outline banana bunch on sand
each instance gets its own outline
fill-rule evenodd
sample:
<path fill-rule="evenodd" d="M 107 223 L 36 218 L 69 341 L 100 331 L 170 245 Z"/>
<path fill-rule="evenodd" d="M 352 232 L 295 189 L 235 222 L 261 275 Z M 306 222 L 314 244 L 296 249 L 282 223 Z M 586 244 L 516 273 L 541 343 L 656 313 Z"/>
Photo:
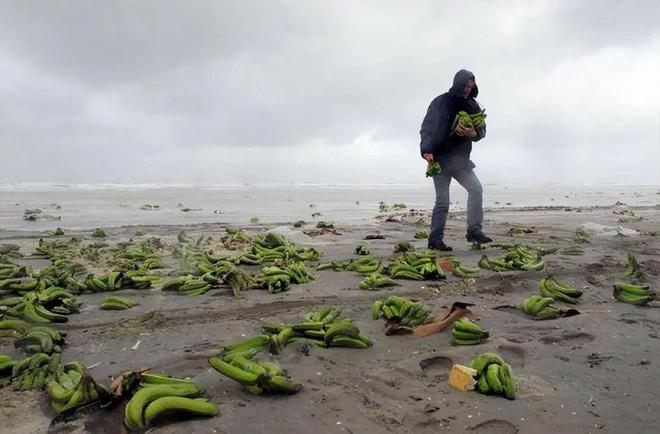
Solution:
<path fill-rule="evenodd" d="M 370 255 L 370 251 L 367 245 L 363 244 L 359 244 L 355 249 L 355 252 L 357 255 L 364 256 Z"/>
<path fill-rule="evenodd" d="M 504 256 L 497 258 L 489 258 L 484 254 L 478 264 L 482 268 L 494 271 L 521 270 L 530 271 L 528 270 L 539 271 L 545 267 L 545 263 L 542 259 L 542 256 L 551 252 L 550 250 L 536 249 L 521 245 L 507 246 L 507 252 Z"/>
<path fill-rule="evenodd" d="M 50 402 L 52 408 L 58 414 L 90 403 L 106 397 L 108 393 L 104 387 L 96 383 L 94 379 L 86 373 L 86 368 L 81 364 L 77 362 L 72 362 L 58 367 L 54 374 L 46 385 L 46 389 L 51 401 Z"/>
<path fill-rule="evenodd" d="M 411 329 L 416 326 L 429 322 L 433 319 L 432 310 L 421 302 L 415 302 L 408 298 L 393 295 L 382 301 L 378 300 L 373 303 L 371 311 L 372 319 L 377 320 L 382 316 L 389 322 L 395 322 L 398 330 Z"/>
<path fill-rule="evenodd" d="M 50 287 L 43 290 L 33 290 L 20 297 L 8 297 L 0 300 L 0 311 L 4 316 L 23 320 L 33 323 L 64 322 L 68 321 L 67 315 L 77 312 L 81 304 L 74 296 L 73 294 L 60 287 Z"/>
<path fill-rule="evenodd" d="M 49 354 L 62 352 L 62 345 L 64 345 L 64 339 L 61 333 L 60 333 L 48 325 L 31 326 L 24 334 L 14 341 L 14 347 L 23 349 L 28 354 L 42 353 Z"/>
<path fill-rule="evenodd" d="M 645 305 L 656 299 L 656 293 L 651 290 L 649 286 L 643 286 L 620 282 L 616 282 L 614 285 L 613 296 L 618 300 L 622 302 L 637 305 Z"/>
<path fill-rule="evenodd" d="M 521 304 L 521 308 L 524 312 L 533 317 L 533 319 L 538 320 L 554 319 L 560 316 L 561 310 L 554 306 L 555 299 L 551 297 L 546 297 L 536 294 L 524 300 Z"/>
<path fill-rule="evenodd" d="M 477 324 L 466 318 L 460 318 L 453 323 L 452 336 L 452 344 L 457 346 L 468 345 L 476 345 L 482 343 L 489 338 L 489 332 L 485 331 Z"/>
<path fill-rule="evenodd" d="M 100 310 L 124 310 L 129 309 L 136 306 L 140 304 L 139 302 L 123 297 L 115 296 L 111 296 L 105 298 L 100 305 Z"/>
<path fill-rule="evenodd" d="M 492 353 L 483 353 L 473 358 L 470 365 L 471 368 L 477 371 L 477 385 L 476 390 L 485 394 L 500 394 L 511 400 L 515 399 L 516 383 L 511 367 L 499 355 Z"/>
<path fill-rule="evenodd" d="M 247 392 L 255 395 L 268 394 L 294 394 L 298 392 L 303 388 L 302 384 L 294 382 L 279 365 L 273 362 L 250 360 L 240 355 L 234 357 L 229 361 L 216 357 L 210 357 L 209 362 L 210 366 L 223 375 L 241 384 Z"/>
<path fill-rule="evenodd" d="M 578 297 L 582 297 L 583 291 L 563 283 L 559 282 L 552 276 L 547 276 L 540 281 L 539 287 L 539 291 L 542 296 L 551 298 L 555 300 L 561 301 L 572 304 L 576 304 L 579 303 Z"/>
<path fill-rule="evenodd" d="M 201 397 L 202 391 L 194 382 L 184 379 L 170 377 L 166 375 L 152 374 L 141 374 L 141 381 L 139 389 L 135 392 L 125 407 L 124 416 L 124 423 L 130 430 L 143 431 L 157 424 L 158 420 L 168 415 L 174 414 L 188 416 L 201 416 L 212 417 L 219 413 L 218 407 L 207 399 Z"/>
<path fill-rule="evenodd" d="M 453 263 L 452 268 L 452 274 L 457 277 L 462 278 L 475 278 L 479 277 L 479 273 L 480 269 L 479 267 L 470 267 L 462 265 L 458 259 L 453 259 L 452 262 Z"/>
<path fill-rule="evenodd" d="M 57 353 L 50 356 L 44 353 L 40 353 L 27 357 L 20 361 L 6 361 L 4 373 L 9 373 L 8 365 L 11 365 L 11 382 L 15 390 L 41 390 L 45 385 L 48 378 L 54 374 L 59 366 L 61 354 Z"/>
<path fill-rule="evenodd" d="M 437 264 L 435 254 L 431 251 L 424 251 L 422 252 L 413 252 L 398 256 L 387 268 L 387 273 L 393 278 L 418 280 L 441 279 L 446 277 L 441 269 Z"/>
<path fill-rule="evenodd" d="M 366 290 L 374 290 L 379 288 L 397 285 L 395 281 L 381 274 L 381 273 L 376 272 L 371 274 L 364 279 L 359 283 L 359 288 Z"/>
<path fill-rule="evenodd" d="M 264 287 L 271 293 L 278 293 L 287 290 L 291 283 L 299 284 L 308 283 L 316 278 L 310 273 L 303 262 L 296 261 L 283 266 L 269 266 L 263 267 L 261 275 L 255 280 Z"/>
<path fill-rule="evenodd" d="M 643 280 L 645 276 L 644 275 L 638 262 L 636 258 L 632 253 L 628 253 L 627 258 L 627 262 L 626 275 L 634 279 L 638 279 Z"/>

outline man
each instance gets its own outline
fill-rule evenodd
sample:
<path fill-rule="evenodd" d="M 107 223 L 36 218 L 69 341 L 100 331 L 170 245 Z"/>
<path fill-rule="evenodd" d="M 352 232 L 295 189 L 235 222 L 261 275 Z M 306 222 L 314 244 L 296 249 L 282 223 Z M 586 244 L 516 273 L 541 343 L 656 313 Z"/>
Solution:
<path fill-rule="evenodd" d="M 455 74 L 452 87 L 445 93 L 437 97 L 431 102 L 421 127 L 421 155 L 428 162 L 437 161 L 441 167 L 441 172 L 433 177 L 436 195 L 436 200 L 432 215 L 431 228 L 428 243 L 428 248 L 449 252 L 453 249 L 444 243 L 444 232 L 449 206 L 449 189 L 452 178 L 456 179 L 468 192 L 467 214 L 467 232 L 466 239 L 470 242 L 482 244 L 493 241 L 482 232 L 483 211 L 482 206 L 482 185 L 473 170 L 475 165 L 470 159 L 472 143 L 481 140 L 486 134 L 485 125 L 479 128 L 458 126 L 453 132 L 451 127 L 456 114 L 461 110 L 473 115 L 481 109 L 475 98 L 478 92 L 474 74 L 469 71 L 462 69 Z"/>

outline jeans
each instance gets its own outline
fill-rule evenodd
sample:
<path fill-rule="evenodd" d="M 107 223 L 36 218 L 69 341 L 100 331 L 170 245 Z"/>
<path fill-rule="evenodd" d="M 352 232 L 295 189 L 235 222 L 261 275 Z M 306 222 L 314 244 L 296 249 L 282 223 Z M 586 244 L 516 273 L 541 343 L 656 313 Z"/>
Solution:
<path fill-rule="evenodd" d="M 482 203 L 483 199 L 482 186 L 476 175 L 472 169 L 467 169 L 448 173 L 444 171 L 433 177 L 436 195 L 436 199 L 432 214 L 431 227 L 431 232 L 429 236 L 429 244 L 443 240 L 444 234 L 444 230 L 448 214 L 450 198 L 449 189 L 452 178 L 454 178 L 468 191 L 467 214 L 467 233 L 482 232 L 483 212 Z"/>

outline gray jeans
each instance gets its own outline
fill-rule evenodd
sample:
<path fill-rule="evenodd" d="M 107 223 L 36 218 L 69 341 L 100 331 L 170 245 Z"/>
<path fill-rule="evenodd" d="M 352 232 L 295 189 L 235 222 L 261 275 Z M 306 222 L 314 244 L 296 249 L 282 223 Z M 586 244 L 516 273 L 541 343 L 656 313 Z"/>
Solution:
<path fill-rule="evenodd" d="M 468 191 L 467 214 L 467 229 L 468 233 L 478 232 L 482 230 L 483 215 L 482 202 L 482 185 L 472 169 L 458 171 L 449 173 L 442 171 L 437 175 L 433 177 L 436 195 L 436 199 L 432 215 L 431 228 L 431 232 L 429 236 L 429 244 L 442 240 L 444 236 L 444 230 L 447 218 L 449 208 L 450 196 L 449 189 L 452 178 L 454 178 Z"/>

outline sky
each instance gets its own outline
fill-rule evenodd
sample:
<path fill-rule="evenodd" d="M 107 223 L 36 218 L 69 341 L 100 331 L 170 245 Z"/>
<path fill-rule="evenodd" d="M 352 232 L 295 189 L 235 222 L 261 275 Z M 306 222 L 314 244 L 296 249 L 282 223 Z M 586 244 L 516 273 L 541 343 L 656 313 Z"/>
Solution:
<path fill-rule="evenodd" d="M 660 2 L 607 0 L 487 1 L 275 1 L 124 0 L 36 1 L 0 0 L 0 183 L 41 182 L 72 183 L 338 183 L 342 184 L 425 183 L 425 163 L 419 154 L 419 129 L 430 101 L 450 87 L 454 73 L 463 67 L 474 72 L 480 90 L 478 100 L 487 110 L 487 137 L 473 146 L 472 158 L 482 183 L 660 184 Z"/>

